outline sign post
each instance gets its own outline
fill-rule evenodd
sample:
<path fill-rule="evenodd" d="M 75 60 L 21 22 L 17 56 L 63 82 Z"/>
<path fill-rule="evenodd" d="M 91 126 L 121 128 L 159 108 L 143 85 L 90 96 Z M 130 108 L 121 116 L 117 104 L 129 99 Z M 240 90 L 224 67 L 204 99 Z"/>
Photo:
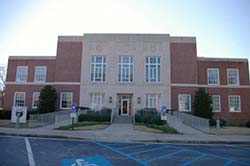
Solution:
<path fill-rule="evenodd" d="M 167 112 L 167 108 L 164 106 L 163 105 L 161 112 L 161 120 L 167 120 L 167 114 L 166 116 Z"/>
<path fill-rule="evenodd" d="M 72 119 L 72 130 L 74 130 L 74 120 L 76 117 L 76 107 L 77 107 L 75 103 L 72 104 L 71 113 L 70 115 Z"/>

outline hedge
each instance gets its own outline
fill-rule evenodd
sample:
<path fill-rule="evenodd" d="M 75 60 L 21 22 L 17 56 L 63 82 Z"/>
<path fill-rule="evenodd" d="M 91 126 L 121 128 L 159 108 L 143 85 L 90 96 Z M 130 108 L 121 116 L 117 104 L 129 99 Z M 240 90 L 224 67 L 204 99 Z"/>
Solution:
<path fill-rule="evenodd" d="M 88 109 L 87 114 L 83 114 L 79 115 L 78 120 L 79 122 L 86 121 L 90 121 L 105 122 L 110 122 L 111 118 L 111 115 L 112 109 L 106 108 L 101 109 L 103 110 L 97 111 L 89 110 Z"/>
<path fill-rule="evenodd" d="M 0 119 L 11 119 L 11 110 L 0 110 Z"/>
<path fill-rule="evenodd" d="M 152 124 L 161 125 L 166 123 L 166 122 L 161 120 L 161 118 L 160 114 L 157 110 L 153 109 L 142 109 L 137 111 L 136 110 L 135 121 L 137 123 Z"/>

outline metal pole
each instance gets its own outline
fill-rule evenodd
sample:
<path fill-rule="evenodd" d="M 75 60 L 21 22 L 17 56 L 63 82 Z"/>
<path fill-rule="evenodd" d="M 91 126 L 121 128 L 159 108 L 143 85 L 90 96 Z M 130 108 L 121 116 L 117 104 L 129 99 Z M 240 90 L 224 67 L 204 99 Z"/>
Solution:
<path fill-rule="evenodd" d="M 17 119 L 15 128 L 19 128 L 19 124 L 20 118 L 21 117 L 17 116 Z"/>
<path fill-rule="evenodd" d="M 74 130 L 74 117 L 72 117 L 72 130 Z"/>

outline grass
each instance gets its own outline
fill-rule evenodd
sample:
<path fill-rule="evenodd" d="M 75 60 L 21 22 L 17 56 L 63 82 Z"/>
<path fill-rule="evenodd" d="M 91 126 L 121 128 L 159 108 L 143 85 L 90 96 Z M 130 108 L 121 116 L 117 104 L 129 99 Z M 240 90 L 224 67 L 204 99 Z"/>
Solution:
<path fill-rule="evenodd" d="M 221 134 L 226 135 L 250 135 L 250 128 L 246 127 L 229 126 L 223 126 L 220 130 Z M 210 133 L 212 134 L 216 134 L 216 127 L 210 127 Z"/>
<path fill-rule="evenodd" d="M 79 130 L 98 130 L 105 129 L 109 124 L 109 122 L 101 122 L 89 121 L 85 121 L 83 122 L 79 122 L 74 124 L 74 129 Z M 62 126 L 56 129 L 61 130 L 72 130 L 72 125 L 65 125 L 67 126 Z"/>
<path fill-rule="evenodd" d="M 165 124 L 164 125 L 148 124 L 143 124 L 139 123 L 138 125 L 138 122 L 135 126 L 135 129 L 138 130 L 148 132 L 162 133 L 169 134 L 178 134 L 178 132 L 174 129 L 170 127 Z"/>
<path fill-rule="evenodd" d="M 11 123 L 10 120 L 0 120 L 0 127 L 15 128 L 16 124 L 15 123 Z M 28 121 L 27 119 L 26 123 L 21 123 L 19 124 L 19 128 L 28 128 L 29 126 Z"/>

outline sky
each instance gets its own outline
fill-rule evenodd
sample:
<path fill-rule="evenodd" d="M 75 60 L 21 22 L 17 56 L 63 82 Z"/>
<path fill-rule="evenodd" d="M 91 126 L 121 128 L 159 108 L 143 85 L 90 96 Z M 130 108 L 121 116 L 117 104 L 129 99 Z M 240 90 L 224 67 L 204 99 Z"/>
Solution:
<path fill-rule="evenodd" d="M 250 0 L 0 0 L 0 64 L 7 64 L 8 56 L 29 55 L 56 55 L 57 37 L 63 35 L 82 35 L 85 33 L 160 33 L 169 34 L 172 36 L 195 36 L 197 43 L 197 55 L 201 57 L 242 58 L 248 58 L 250 61 Z"/>

